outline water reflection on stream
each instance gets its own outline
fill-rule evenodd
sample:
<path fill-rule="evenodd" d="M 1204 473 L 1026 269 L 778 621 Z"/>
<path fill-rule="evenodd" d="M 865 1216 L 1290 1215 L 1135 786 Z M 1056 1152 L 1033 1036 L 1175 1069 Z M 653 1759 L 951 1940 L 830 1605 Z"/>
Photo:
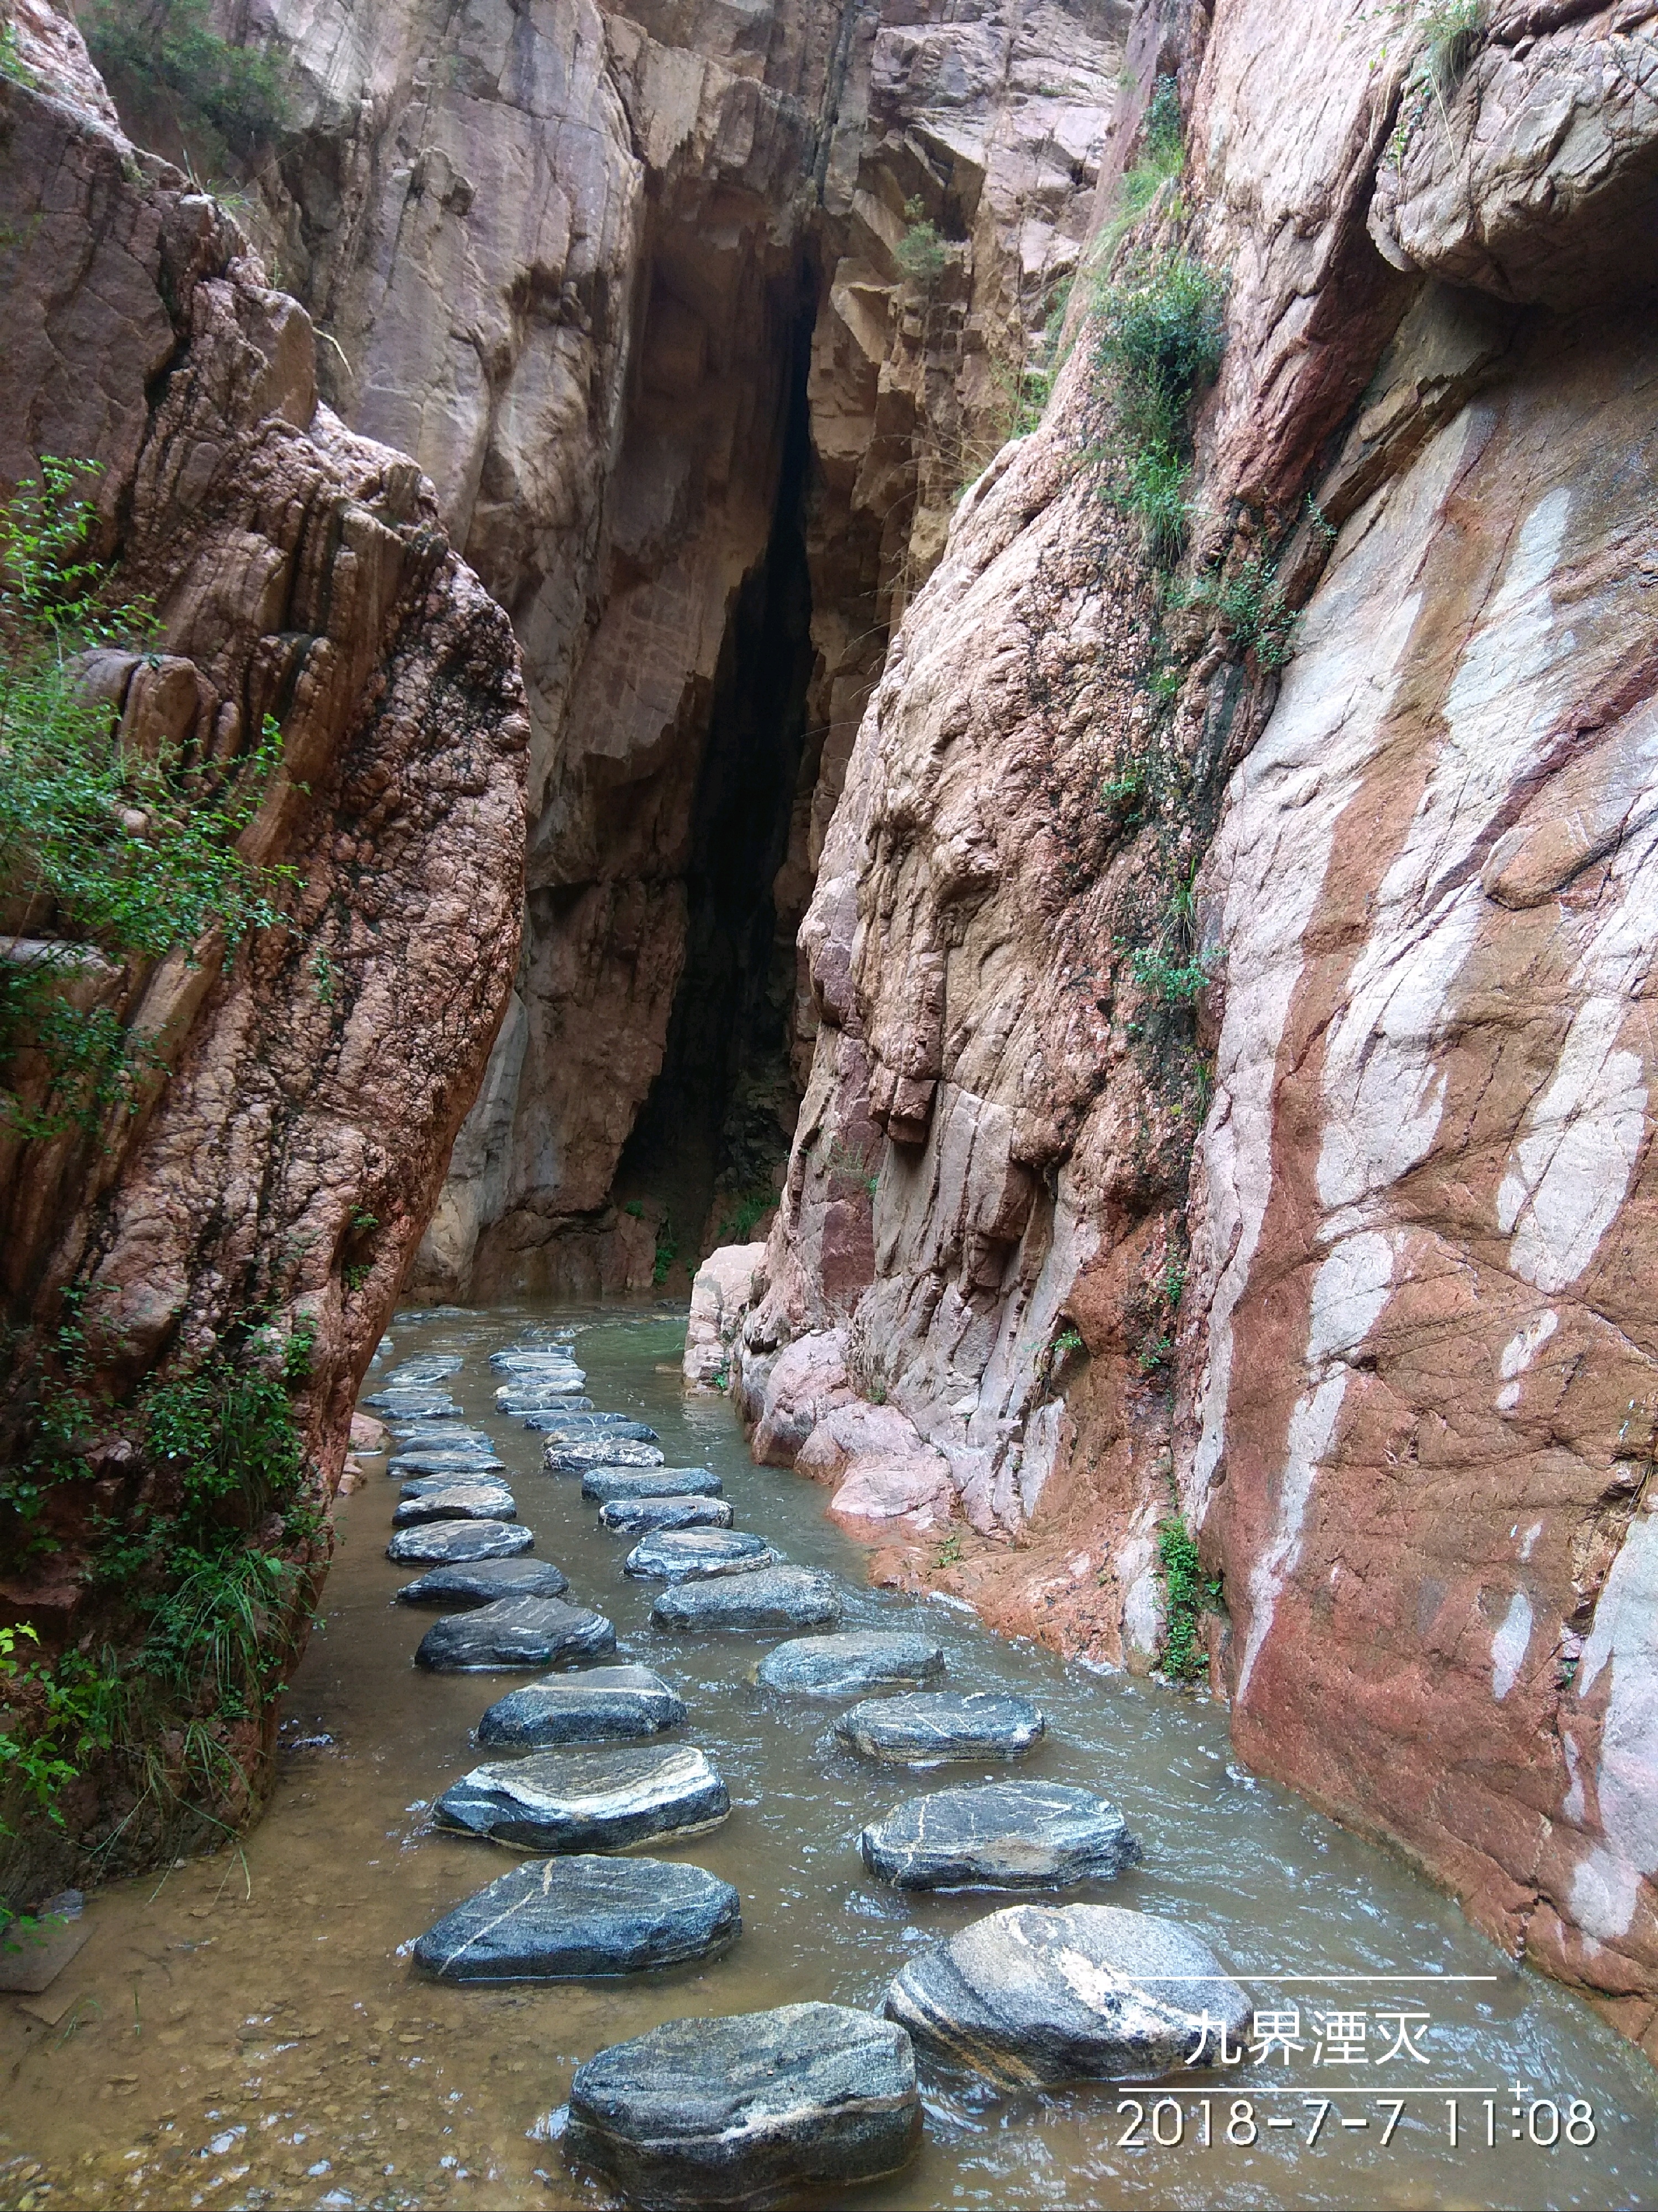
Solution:
<path fill-rule="evenodd" d="M 89 1944 L 32 2013 L 11 1999 L 0 2022 L 0 2203 L 104 2206 L 594 2206 L 607 2202 L 539 2131 L 582 2057 L 664 2018 L 821 1998 L 872 2008 L 908 1955 L 1006 1900 L 987 1896 L 901 1897 L 865 1876 L 855 1845 L 862 1825 L 916 1790 L 975 1778 L 970 1765 L 916 1778 L 863 1765 L 828 1738 L 837 1706 L 778 1701 L 751 1686 L 753 1641 L 664 1638 L 646 1626 L 655 1587 L 623 1579 L 624 1540 L 602 1533 L 575 1479 L 540 1474 L 539 1439 L 496 1414 L 487 1354 L 548 1311 L 521 1307 L 395 1328 L 396 1353 L 464 1352 L 450 1393 L 495 1435 L 539 1551 L 617 1626 L 620 1651 L 660 1670 L 689 1701 L 686 1730 L 727 1778 L 735 1810 L 716 1832 L 655 1854 L 705 1865 L 742 1893 L 745 1934 L 732 1953 L 704 1966 L 626 1982 L 459 1990 L 416 1979 L 399 1949 L 509 1862 L 489 1846 L 427 1831 L 426 1808 L 474 1759 L 467 1735 L 504 1680 L 416 1675 L 410 1657 L 433 1615 L 390 1603 L 406 1575 L 382 1557 L 394 1492 L 380 1472 L 339 1510 L 342 1540 L 319 1632 L 288 1696 L 283 1774 L 266 1820 L 236 1850 L 96 1897 Z M 845 1626 L 922 1626 L 946 1645 L 954 1688 L 1018 1688 L 1043 1705 L 1051 1734 L 1017 1772 L 1088 1785 L 1119 1803 L 1146 1847 L 1143 1868 L 1097 1897 L 1179 1917 L 1204 1934 L 1251 1987 L 1258 2009 L 1368 2010 L 1373 2063 L 1381 2009 L 1424 2007 L 1426 2065 L 1312 2069 L 1310 2051 L 1215 2086 L 1204 2144 L 1198 2091 L 1160 2107 L 1161 2147 L 1104 2085 L 1001 2100 L 930 2083 L 926 2146 L 904 2175 L 856 2195 L 869 2212 L 953 2206 L 1636 2206 L 1658 2203 L 1658 2077 L 1582 2005 L 1537 1978 L 1519 1975 L 1426 1883 L 1277 1790 L 1232 1768 L 1223 1715 L 1193 1701 L 997 1640 L 952 1609 L 862 1589 L 860 1553 L 823 1518 L 824 1492 L 790 1474 L 754 1468 L 722 1403 L 683 1404 L 675 1373 L 682 1315 L 582 1314 L 576 1352 L 594 1402 L 650 1421 L 672 1464 L 716 1467 L 738 1518 L 799 1563 L 834 1568 L 859 1588 Z M 1594 2142 L 1564 2140 L 1570 2099 L 1593 2106 Z M 1334 1974 L 1495 1978 L 1434 1984 L 1313 1980 Z M 1526 2139 L 1550 2132 L 1547 2100 L 1558 2106 L 1564 2132 L 1552 2149 Z M 1387 2100 L 1422 2084 L 1388 2136 Z M 1447 2144 L 1449 2094 L 1460 2091 L 1458 2148 Z"/>

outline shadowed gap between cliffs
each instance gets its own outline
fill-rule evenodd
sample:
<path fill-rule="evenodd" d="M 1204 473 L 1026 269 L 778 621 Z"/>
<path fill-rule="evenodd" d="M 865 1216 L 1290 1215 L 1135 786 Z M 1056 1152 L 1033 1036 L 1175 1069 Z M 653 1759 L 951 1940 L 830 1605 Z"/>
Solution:
<path fill-rule="evenodd" d="M 671 1014 L 661 1068 L 641 1109 L 618 1167 L 613 1196 L 664 1208 L 680 1260 L 694 1268 L 703 1244 L 771 1190 L 791 1139 L 800 1097 L 789 1069 L 789 1039 L 795 979 L 795 916 L 778 917 L 772 885 L 786 854 L 806 733 L 808 690 L 813 670 L 812 605 L 805 532 L 812 458 L 807 385 L 814 309 L 807 305 L 793 324 L 788 408 L 778 489 L 766 555 L 744 580 L 723 639 L 692 818 L 685 962 Z"/>

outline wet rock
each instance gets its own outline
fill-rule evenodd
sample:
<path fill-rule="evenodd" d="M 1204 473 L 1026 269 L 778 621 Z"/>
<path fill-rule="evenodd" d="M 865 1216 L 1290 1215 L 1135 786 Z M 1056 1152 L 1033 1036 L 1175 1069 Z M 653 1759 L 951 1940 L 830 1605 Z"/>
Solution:
<path fill-rule="evenodd" d="M 372 1416 L 355 1412 L 351 1418 L 349 1437 L 349 1449 L 353 1455 L 361 1457 L 379 1455 L 387 1449 L 389 1433 L 387 1425 Z"/>
<path fill-rule="evenodd" d="M 522 1426 L 533 1431 L 557 1431 L 570 1419 L 592 1412 L 594 1402 L 589 1396 L 573 1395 L 559 1400 L 556 1405 L 539 1405 L 532 1407 L 515 1407 L 506 1409 L 513 1417 L 520 1419 Z"/>
<path fill-rule="evenodd" d="M 558 1852 L 619 1849 L 652 1838 L 696 1836 L 722 1823 L 730 1810 L 726 1785 L 702 1751 L 688 1744 L 539 1753 L 477 1767 L 442 1795 L 433 1811 L 437 1825 L 533 1850 Z"/>
<path fill-rule="evenodd" d="M 588 1440 L 548 1443 L 543 1461 L 548 1471 L 583 1473 L 601 1465 L 640 1468 L 661 1466 L 666 1457 L 659 1445 L 604 1434 Z"/>
<path fill-rule="evenodd" d="M 503 1385 L 495 1392 L 495 1403 L 503 1413 L 515 1415 L 548 1409 L 567 1413 L 572 1409 L 570 1401 L 580 1390 L 580 1378 L 567 1383 L 512 1382 Z"/>
<path fill-rule="evenodd" d="M 870 1872 L 901 1888 L 1062 1887 L 1088 1879 L 1112 1879 L 1140 1860 L 1140 1848 L 1115 1808 L 1090 1791 L 1059 1784 L 1021 1781 L 962 1786 L 911 1800 L 862 1832 L 859 1849 Z"/>
<path fill-rule="evenodd" d="M 402 1447 L 411 1450 L 426 1449 L 442 1449 L 474 1448 L 492 1452 L 493 1441 L 487 1431 L 454 1420 L 434 1420 L 395 1421 L 392 1431 Z"/>
<path fill-rule="evenodd" d="M 690 1580 L 749 1573 L 778 1565 L 781 1557 L 757 1534 L 728 1528 L 663 1529 L 646 1536 L 626 1555 L 623 1571 L 631 1577 L 680 1583 Z"/>
<path fill-rule="evenodd" d="M 723 1950 L 741 1933 L 741 1901 L 735 1887 L 701 1869 L 647 1859 L 582 1855 L 554 1860 L 534 1860 L 509 1870 L 442 1919 L 413 1946 L 416 1965 L 438 1979 L 464 1984 L 608 1976 L 667 1966 Z"/>
<path fill-rule="evenodd" d="M 699 1527 L 730 1528 L 734 1517 L 732 1505 L 723 1499 L 704 1496 L 674 1495 L 666 1497 L 624 1498 L 609 1501 L 601 1506 L 599 1516 L 601 1526 L 613 1532 L 636 1534 Z"/>
<path fill-rule="evenodd" d="M 607 1467 L 590 1470 L 583 1477 L 581 1493 L 583 1498 L 601 1504 L 617 1500 L 690 1496 L 718 1497 L 723 1489 L 721 1477 L 706 1468 L 627 1468 Z"/>
<path fill-rule="evenodd" d="M 511 1374 L 531 1372 L 546 1369 L 566 1369 L 575 1366 L 574 1357 L 568 1346 L 557 1344 L 538 1345 L 522 1344 L 495 1351 L 490 1355 L 489 1364 L 497 1373 Z"/>
<path fill-rule="evenodd" d="M 385 1389 L 365 1397 L 362 1403 L 382 1412 L 393 1420 L 428 1419 L 459 1414 L 460 1409 L 455 1401 L 440 1389 Z"/>
<path fill-rule="evenodd" d="M 1108 1906 L 1040 1907 L 1026 1904 L 994 1912 L 911 1960 L 891 1984 L 884 2008 L 923 2051 L 1008 2084 L 1160 2074 L 1186 2064 L 1198 2050 L 1203 2014 L 1224 2027 L 1235 2048 L 1250 2020 L 1249 1997 L 1200 1938 L 1167 1918 Z M 1216 2029 L 1204 2055 L 1214 2054 Z"/>
<path fill-rule="evenodd" d="M 460 1356 L 431 1354 L 402 1363 L 385 1377 L 382 1388 L 390 1391 L 430 1389 L 461 1370 L 465 1362 Z"/>
<path fill-rule="evenodd" d="M 865 1757 L 887 1762 L 923 1765 L 961 1759 L 1020 1756 L 1045 1733 L 1045 1716 L 1032 1701 L 1010 1694 L 925 1692 L 919 1694 L 863 1701 L 837 1719 L 834 1732 L 838 1738 Z"/>
<path fill-rule="evenodd" d="M 401 1481 L 399 1497 L 409 1498 L 431 1494 L 448 1487 L 505 1488 L 506 1485 L 502 1476 L 474 1468 L 464 1468 L 445 1473 L 411 1475 Z"/>
<path fill-rule="evenodd" d="M 439 1567 L 403 1586 L 395 1595 L 399 1602 L 420 1605 L 441 1605 L 454 1609 L 489 1604 L 508 1596 L 559 1597 L 569 1589 L 567 1577 L 552 1563 L 522 1556 Z"/>
<path fill-rule="evenodd" d="M 844 1599 L 832 1577 L 820 1571 L 782 1565 L 751 1573 L 690 1582 L 666 1590 L 655 1600 L 650 1616 L 653 1625 L 663 1629 L 763 1634 L 789 1632 L 836 1625 L 844 1614 Z"/>
<path fill-rule="evenodd" d="M 533 1538 L 529 1529 L 497 1521 L 478 1522 L 457 1519 L 399 1531 L 387 1547 L 387 1558 L 398 1564 L 445 1565 L 510 1557 L 530 1551 Z"/>
<path fill-rule="evenodd" d="M 399 1451 L 388 1463 L 387 1473 L 393 1476 L 418 1477 L 504 1473 L 504 1462 L 486 1445 L 468 1445 Z"/>
<path fill-rule="evenodd" d="M 572 1413 L 539 1415 L 533 1423 L 527 1423 L 552 1441 L 585 1442 L 600 1437 L 649 1443 L 661 1442 L 657 1432 L 647 1425 L 610 1412 Z"/>
<path fill-rule="evenodd" d="M 946 1669 L 942 1647 L 918 1634 L 883 1632 L 849 1632 L 830 1636 L 798 1638 L 777 1646 L 759 1665 L 755 1678 L 768 1688 L 798 1694 L 830 1698 L 850 1695 L 884 1685 L 908 1686 L 934 1680 Z"/>
<path fill-rule="evenodd" d="M 448 1482 L 426 1494 L 404 1498 L 394 1509 L 393 1524 L 399 1529 L 442 1521 L 509 1522 L 516 1518 L 516 1507 L 512 1493 L 503 1486 L 482 1480 L 472 1482 Z"/>
<path fill-rule="evenodd" d="M 383 1334 L 378 1340 L 374 1357 L 382 1358 L 390 1356 L 393 1349 L 393 1340 L 390 1335 Z"/>
<path fill-rule="evenodd" d="M 416 1653 L 418 1666 L 442 1672 L 498 1671 L 534 1668 L 614 1649 L 615 1636 L 612 1622 L 593 1611 L 564 1602 L 561 1599 L 514 1595 L 440 1620 L 426 1632 Z"/>
<path fill-rule="evenodd" d="M 650 1737 L 682 1723 L 687 1714 L 684 1700 L 649 1668 L 631 1664 L 591 1668 L 520 1687 L 491 1705 L 482 1717 L 476 1735 L 480 1744 L 533 1747 L 598 1742 Z"/>
<path fill-rule="evenodd" d="M 572 2082 L 565 2149 L 570 2159 L 603 2175 L 631 2198 L 654 2204 L 698 2206 L 759 2203 L 796 2187 L 841 2188 L 868 2182 L 901 2168 L 919 2143 L 922 2116 L 909 2036 L 891 2023 L 842 2006 L 813 2002 L 723 2018 L 674 2020 L 596 2055 L 578 2069 Z"/>

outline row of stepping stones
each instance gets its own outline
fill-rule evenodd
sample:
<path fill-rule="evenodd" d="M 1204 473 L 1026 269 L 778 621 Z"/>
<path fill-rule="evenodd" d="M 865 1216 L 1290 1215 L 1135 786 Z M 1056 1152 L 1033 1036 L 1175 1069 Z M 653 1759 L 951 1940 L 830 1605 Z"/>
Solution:
<path fill-rule="evenodd" d="M 597 2055 L 577 2070 L 563 2119 L 567 2154 L 640 2199 L 667 2203 L 735 2203 L 793 2186 L 847 2186 L 897 2171 L 915 2150 L 923 2126 L 915 2054 L 1009 2085 L 1162 2073 L 1188 2060 L 1204 2019 L 1237 2040 L 1248 2018 L 1249 1998 L 1200 1938 L 1165 1918 L 1106 1906 L 1018 1905 L 995 1911 L 911 1960 L 889 1986 L 881 2018 L 843 2006 L 811 2002 L 720 2019 L 673 2021 Z M 438 1922 L 413 1948 L 424 1970 L 456 1982 L 568 1978 L 638 1971 L 714 1955 L 741 1934 L 738 1893 L 704 1869 L 605 1853 L 705 1832 L 729 1814 L 724 1781 L 696 1747 L 641 1744 L 686 1721 L 686 1703 L 649 1668 L 631 1663 L 549 1677 L 501 1697 L 482 1717 L 476 1740 L 520 1755 L 477 1767 L 437 1800 L 436 1825 L 550 1856 L 522 1862 Z M 576 1476 L 606 1528 L 635 1539 L 622 1572 L 664 1583 L 649 1616 L 659 1629 L 788 1637 L 760 1659 L 753 1679 L 780 1695 L 852 1702 L 833 1723 L 836 1738 L 865 1759 L 914 1767 L 1022 1753 L 1045 1734 L 1040 1710 L 1016 1695 L 936 1690 L 945 1654 L 924 1635 L 840 1630 L 844 1599 L 832 1576 L 791 1565 L 759 1537 L 738 1530 L 716 1474 L 669 1467 L 651 1429 L 594 1407 L 563 1346 L 494 1353 L 499 1411 L 544 1433 L 547 1471 Z M 537 1559 L 486 1432 L 466 1426 L 440 1385 L 459 1360 L 405 1362 L 374 1399 L 400 1440 L 390 1469 L 403 1485 L 388 1556 L 428 1567 L 399 1598 L 457 1607 L 422 1638 L 417 1663 L 448 1671 L 530 1669 L 613 1650 L 613 1624 L 569 1601 L 564 1575 Z M 902 1889 L 1054 1889 L 1118 1876 L 1142 1856 L 1119 1812 L 1090 1791 L 1056 1783 L 1013 1781 L 931 1791 L 864 1828 L 858 1846 L 870 1874 Z"/>

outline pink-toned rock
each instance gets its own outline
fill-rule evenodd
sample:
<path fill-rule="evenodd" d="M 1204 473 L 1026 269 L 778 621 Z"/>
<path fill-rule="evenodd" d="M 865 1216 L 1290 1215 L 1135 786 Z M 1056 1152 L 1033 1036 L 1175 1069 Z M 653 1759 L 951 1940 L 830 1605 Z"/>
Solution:
<path fill-rule="evenodd" d="M 758 1407 L 748 1406 L 757 1420 L 750 1447 L 760 1462 L 789 1466 L 828 1411 L 851 1396 L 844 1364 L 845 1339 L 841 1330 L 812 1331 L 795 1340 L 774 1359 L 765 1363 Z M 762 1365 L 750 1356 L 745 1360 L 745 1375 Z"/>
<path fill-rule="evenodd" d="M 767 1252 L 764 1242 L 717 1248 L 701 1265 L 693 1279 L 682 1372 L 688 1390 L 722 1391 L 728 1386 L 741 1328 L 753 1302 Z"/>
<path fill-rule="evenodd" d="M 354 1411 L 351 1417 L 349 1436 L 349 1444 L 351 1453 L 372 1456 L 385 1452 L 390 1439 L 390 1433 L 386 1425 L 372 1416 L 359 1411 Z"/>

